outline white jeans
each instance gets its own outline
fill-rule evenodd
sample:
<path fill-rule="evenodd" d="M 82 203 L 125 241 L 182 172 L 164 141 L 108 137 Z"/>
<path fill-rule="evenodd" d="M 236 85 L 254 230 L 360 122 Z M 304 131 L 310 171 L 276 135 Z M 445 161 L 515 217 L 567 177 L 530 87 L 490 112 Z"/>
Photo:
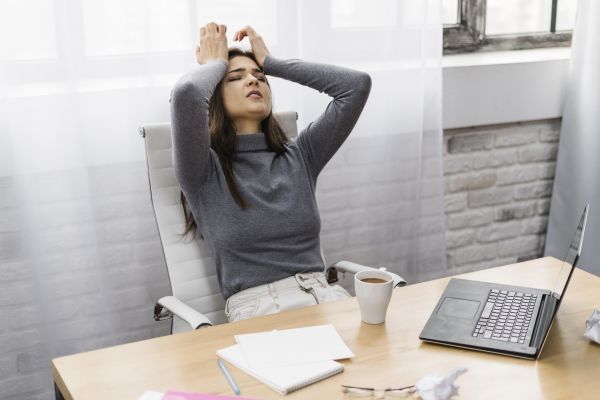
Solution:
<path fill-rule="evenodd" d="M 343 288 L 337 285 L 332 286 L 327 283 L 324 272 L 312 272 L 310 273 L 303 273 L 268 284 L 258 286 L 241 291 L 229 297 L 225 306 L 225 313 L 229 321 L 232 322 L 258 316 L 271 314 L 279 312 L 346 298 L 350 297 L 349 293 Z"/>

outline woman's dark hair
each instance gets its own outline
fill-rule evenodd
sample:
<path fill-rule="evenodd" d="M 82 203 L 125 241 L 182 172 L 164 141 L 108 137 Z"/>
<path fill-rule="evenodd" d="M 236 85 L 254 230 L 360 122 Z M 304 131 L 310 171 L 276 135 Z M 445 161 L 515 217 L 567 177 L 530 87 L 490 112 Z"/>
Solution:
<path fill-rule="evenodd" d="M 218 83 L 209 102 L 209 129 L 211 140 L 211 147 L 217 154 L 225 176 L 230 193 L 237 204 L 243 209 L 250 207 L 239 191 L 233 175 L 233 163 L 236 159 L 236 132 L 233 122 L 227 114 L 224 105 L 221 90 L 222 83 Z M 288 140 L 282 128 L 271 113 L 261 122 L 261 128 L 265 136 L 267 144 L 270 150 L 278 154 L 282 153 Z M 191 232 L 194 238 L 198 234 L 197 225 L 182 191 L 180 196 L 185 218 L 185 228 L 182 237 Z M 258 65 L 254 54 L 249 51 L 244 51 L 238 48 L 230 48 L 228 52 L 228 59 L 240 56 L 248 57 Z"/>

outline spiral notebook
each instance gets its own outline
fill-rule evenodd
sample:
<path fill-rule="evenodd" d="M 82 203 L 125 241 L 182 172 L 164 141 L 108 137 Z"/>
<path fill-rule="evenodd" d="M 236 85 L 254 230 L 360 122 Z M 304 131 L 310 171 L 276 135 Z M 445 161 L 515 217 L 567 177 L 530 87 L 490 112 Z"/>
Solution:
<path fill-rule="evenodd" d="M 240 345 L 238 344 L 217 351 L 217 355 L 266 385 L 278 392 L 284 395 L 306 386 L 342 372 L 344 368 L 343 365 L 335 361 L 329 360 L 314 362 L 291 365 L 271 367 L 251 368 L 248 363 Z"/>

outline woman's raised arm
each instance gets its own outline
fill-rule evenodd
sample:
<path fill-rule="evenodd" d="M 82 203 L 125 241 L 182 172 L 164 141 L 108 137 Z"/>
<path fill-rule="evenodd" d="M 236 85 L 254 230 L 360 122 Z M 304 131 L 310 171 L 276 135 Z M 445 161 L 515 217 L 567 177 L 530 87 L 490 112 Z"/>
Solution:
<path fill-rule="evenodd" d="M 320 172 L 341 146 L 354 127 L 367 101 L 371 87 L 371 78 L 367 73 L 342 67 L 299 60 L 280 60 L 268 55 L 264 64 L 264 69 L 267 74 L 283 78 L 309 87 L 325 93 L 333 98 L 322 114 L 302 130 L 298 136 L 297 142 L 308 162 L 312 176 L 315 180 Z"/>
<path fill-rule="evenodd" d="M 180 78 L 175 85 L 171 94 L 171 119 L 173 146 L 173 163 L 175 175 L 185 193 L 191 193 L 197 190 L 207 176 L 210 158 L 209 107 L 209 102 L 215 88 L 225 74 L 228 65 L 227 54 L 226 26 L 211 23 L 200 29 L 200 44 L 196 51 L 196 57 L 200 65 Z"/>
<path fill-rule="evenodd" d="M 343 143 L 352 130 L 360 115 L 369 95 L 371 86 L 371 78 L 367 73 L 330 65 L 307 62 L 300 60 L 279 60 L 270 55 L 263 40 L 251 27 L 247 26 L 235 34 L 234 39 L 240 40 L 247 36 L 260 66 L 264 69 L 267 74 L 293 81 L 325 93 L 334 98 L 323 113 L 303 130 L 298 137 L 298 144 L 308 162 L 312 177 L 315 179 L 323 168 Z"/>

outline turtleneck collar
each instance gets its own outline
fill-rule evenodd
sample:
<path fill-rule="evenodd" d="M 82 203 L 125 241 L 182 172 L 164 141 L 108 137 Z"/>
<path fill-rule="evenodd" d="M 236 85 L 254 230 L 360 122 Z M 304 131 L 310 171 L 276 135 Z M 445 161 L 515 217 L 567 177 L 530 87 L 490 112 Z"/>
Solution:
<path fill-rule="evenodd" d="M 250 134 L 236 135 L 236 151 L 239 152 L 258 151 L 265 150 L 269 149 L 267 144 L 266 137 L 264 133 L 252 133 Z"/>

